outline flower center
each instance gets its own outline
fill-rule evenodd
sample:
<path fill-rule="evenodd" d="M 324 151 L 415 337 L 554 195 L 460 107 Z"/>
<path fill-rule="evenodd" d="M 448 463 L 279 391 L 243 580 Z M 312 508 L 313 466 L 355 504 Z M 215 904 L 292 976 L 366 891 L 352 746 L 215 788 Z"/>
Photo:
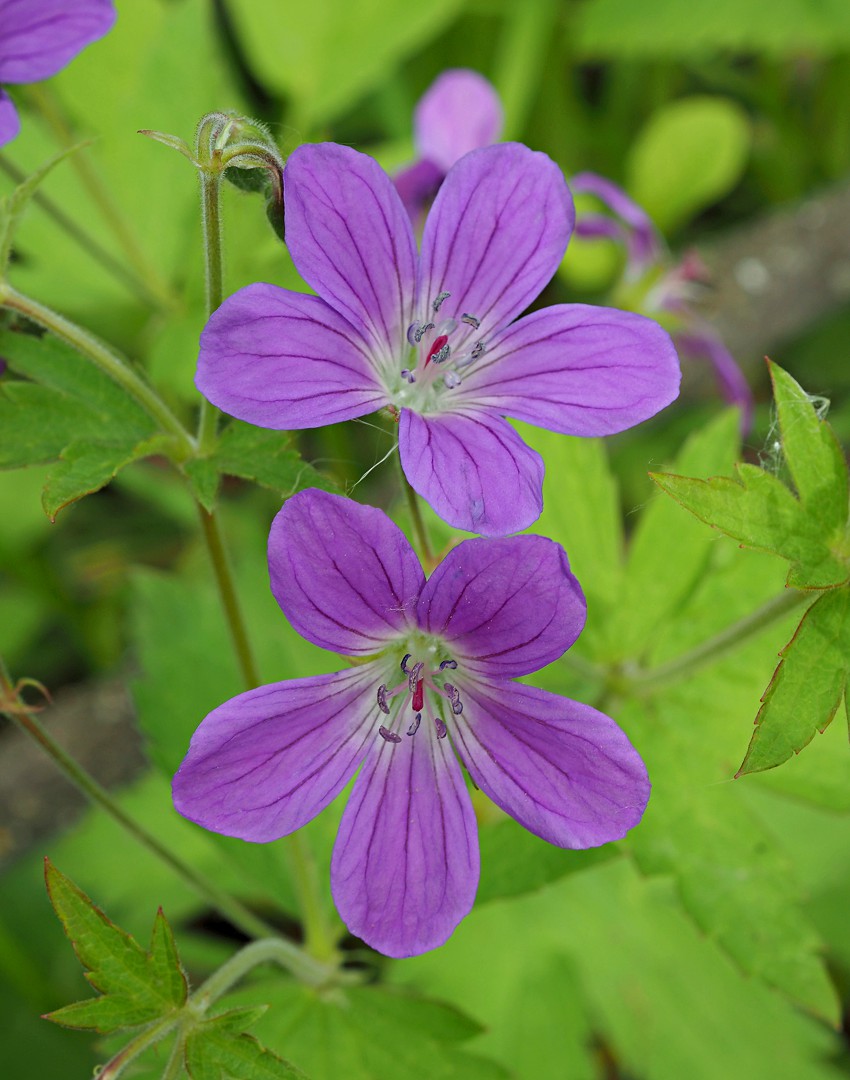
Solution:
<path fill-rule="evenodd" d="M 400 370 L 400 382 L 394 393 L 394 403 L 399 407 L 415 407 L 419 412 L 439 411 L 439 397 L 461 385 L 467 368 L 486 351 L 484 341 L 475 337 L 481 321 L 474 315 L 464 312 L 458 318 L 439 318 L 440 308 L 451 294 L 443 291 L 432 301 L 430 318 L 412 323 L 407 332 L 407 339 L 411 349 L 411 365 Z"/>
<path fill-rule="evenodd" d="M 378 732 L 384 740 L 393 743 L 400 743 L 402 739 L 401 730 L 406 730 L 406 736 L 414 736 L 419 729 L 424 712 L 428 722 L 434 724 L 439 739 L 446 738 L 447 728 L 443 715 L 461 715 L 463 708 L 458 689 L 449 681 L 447 673 L 457 669 L 457 663 L 452 659 L 445 659 L 435 668 L 430 671 L 425 661 L 416 660 L 413 653 L 406 653 L 400 663 L 401 672 L 406 678 L 391 690 L 385 683 L 379 686 L 376 694 L 377 704 L 382 713 L 391 718 L 387 726 L 381 725 Z"/>

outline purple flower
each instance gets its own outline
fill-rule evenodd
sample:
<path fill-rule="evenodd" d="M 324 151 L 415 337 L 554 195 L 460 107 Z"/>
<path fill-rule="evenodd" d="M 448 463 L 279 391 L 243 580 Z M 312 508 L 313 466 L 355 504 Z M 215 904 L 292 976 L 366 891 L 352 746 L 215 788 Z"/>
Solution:
<path fill-rule="evenodd" d="M 615 217 L 594 213 L 581 216 L 576 225 L 576 235 L 590 239 L 605 237 L 620 241 L 626 246 L 627 258 L 624 279 L 628 282 L 647 281 L 650 287 L 643 297 L 641 307 L 646 313 L 671 316 L 673 340 L 683 357 L 710 362 L 722 398 L 741 409 L 741 427 L 745 434 L 752 425 L 753 396 L 744 374 L 718 334 L 692 307 L 695 285 L 708 274 L 698 258 L 689 253 L 675 266 L 665 250 L 663 242 L 647 213 L 617 185 L 606 178 L 587 172 L 575 176 L 571 182 L 573 192 L 595 195 Z"/>
<path fill-rule="evenodd" d="M 274 520 L 269 541 L 270 587 L 294 628 L 312 643 L 362 661 L 343 672 L 265 685 L 226 702 L 204 719 L 173 782 L 177 811 L 210 830 L 256 842 L 271 841 L 299 829 L 330 803 L 361 768 L 342 818 L 331 864 L 332 891 L 339 913 L 352 932 L 385 954 L 401 958 L 442 945 L 472 906 L 478 882 L 479 860 L 475 819 L 458 758 L 477 786 L 530 831 L 561 847 L 584 848 L 619 839 L 640 820 L 650 792 L 645 766 L 625 735 L 610 718 L 586 705 L 513 681 L 557 659 L 577 638 L 585 621 L 585 601 L 560 545 L 537 536 L 466 540 L 452 550 L 427 581 L 403 533 L 380 511 L 312 489 L 291 497 Z"/>
<path fill-rule="evenodd" d="M 371 158 L 337 144 L 303 145 L 290 156 L 284 172 L 286 235 L 292 259 L 317 296 L 292 292 L 267 284 L 254 284 L 234 294 L 214 313 L 202 335 L 196 385 L 212 403 L 247 422 L 278 429 L 309 428 L 361 416 L 388 405 L 398 417 L 400 462 L 410 483 L 450 525 L 488 535 L 502 535 L 528 527 L 541 513 L 543 463 L 504 419 L 506 415 L 562 433 L 590 436 L 616 433 L 653 415 L 677 396 L 680 375 L 676 354 L 668 335 L 655 322 L 632 313 L 583 305 L 556 305 L 517 319 L 548 282 L 561 262 L 574 222 L 572 201 L 560 170 L 547 156 L 508 142 L 470 152 L 451 168 L 428 215 L 419 258 L 407 213 L 390 179 Z"/>
<path fill-rule="evenodd" d="M 450 69 L 439 75 L 420 100 L 414 114 L 414 144 L 418 160 L 395 176 L 394 182 L 414 224 L 419 222 L 427 205 L 433 198 L 450 169 L 465 153 L 497 142 L 503 127 L 503 113 L 501 103 L 493 86 L 477 72 L 467 69 Z"/>
<path fill-rule="evenodd" d="M 107 33 L 115 22 L 115 12 L 112 0 L 0 0 L 0 84 L 28 83 L 44 79 L 55 74 L 65 66 L 84 48 Z M 10 98 L 0 88 L 0 147 L 17 136 L 20 126 L 18 117 Z"/>

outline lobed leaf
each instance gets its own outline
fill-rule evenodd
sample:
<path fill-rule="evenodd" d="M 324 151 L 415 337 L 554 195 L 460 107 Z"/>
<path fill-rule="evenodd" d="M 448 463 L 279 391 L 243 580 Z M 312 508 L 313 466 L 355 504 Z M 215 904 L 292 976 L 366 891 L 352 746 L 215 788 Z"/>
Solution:
<path fill-rule="evenodd" d="M 46 860 L 45 877 L 51 902 L 80 961 L 87 970 L 86 978 L 103 996 L 94 1000 L 72 1004 L 48 1014 L 46 1018 L 63 1026 L 90 1029 L 103 1033 L 145 1025 L 179 1011 L 187 999 L 188 986 L 180 964 L 171 930 L 161 910 L 157 913 L 149 952 L 145 952 L 132 937 L 113 924 L 80 889 Z"/>
<path fill-rule="evenodd" d="M 285 1080 L 303 1080 L 304 1074 L 269 1050 L 263 1048 L 254 1037 L 245 1033 L 242 1028 L 257 1017 L 257 1009 L 239 1009 L 208 1020 L 197 1026 L 187 1038 L 184 1052 L 185 1068 L 191 1080 Z"/>
<path fill-rule="evenodd" d="M 850 664 L 850 587 L 825 592 L 809 608 L 788 645 L 781 652 L 781 661 L 762 700 L 762 704 L 755 721 L 756 729 L 737 776 L 776 767 L 801 751 L 818 732 L 823 732 L 832 720 L 845 692 Z"/>

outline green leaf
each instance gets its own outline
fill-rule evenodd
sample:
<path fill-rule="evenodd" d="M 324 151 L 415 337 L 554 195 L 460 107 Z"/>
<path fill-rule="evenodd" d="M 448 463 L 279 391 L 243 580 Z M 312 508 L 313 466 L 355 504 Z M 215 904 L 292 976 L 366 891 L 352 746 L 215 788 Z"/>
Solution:
<path fill-rule="evenodd" d="M 637 658 L 646 652 L 704 577 L 716 547 L 715 538 L 696 522 L 685 519 L 670 500 L 658 497 L 649 502 L 640 516 L 629 547 L 624 579 L 616 603 L 612 608 L 606 630 L 608 657 L 614 660 Z M 675 468 L 702 476 L 731 468 L 740 447 L 739 412 L 731 408 L 690 437 L 675 460 Z"/>
<path fill-rule="evenodd" d="M 234 419 L 224 430 L 209 457 L 195 459 L 186 463 L 184 470 L 190 481 L 194 494 L 209 513 L 216 505 L 220 475 L 229 475 L 255 482 L 281 494 L 285 499 L 306 487 L 318 487 L 324 490 L 337 491 L 336 485 L 302 458 L 292 444 L 291 433 L 259 428 Z"/>
<path fill-rule="evenodd" d="M 95 999 L 70 1005 L 48 1014 L 47 1018 L 66 1027 L 90 1029 L 103 1033 L 145 1025 L 179 1011 L 186 1001 L 188 989 L 185 976 L 181 968 L 171 930 L 161 910 L 157 913 L 149 952 L 145 952 L 134 939 L 109 921 L 84 893 L 46 860 L 45 875 L 51 902 L 80 961 L 87 970 L 86 977 L 103 996 Z"/>
<path fill-rule="evenodd" d="M 314 1080 L 375 1080 L 386 1077 L 396 1080 L 448 1080 L 456 1077 L 465 1080 L 506 1080 L 506 1071 L 492 1062 L 465 1051 L 462 1043 L 481 1033 L 481 1026 L 458 1008 L 408 992 L 386 987 L 358 987 L 322 997 L 300 986 L 277 979 L 245 988 L 228 997 L 228 1002 L 270 1002 L 270 1008 L 257 1025 L 262 1041 L 282 1051 Z"/>
<path fill-rule="evenodd" d="M 272 1052 L 262 1047 L 254 1037 L 238 1030 L 249 1020 L 257 1019 L 257 1009 L 232 1011 L 199 1024 L 187 1038 L 185 1048 L 185 1066 L 191 1080 L 301 1080 L 305 1075 Z"/>
<path fill-rule="evenodd" d="M 848 520 L 848 468 L 842 449 L 830 426 L 818 416 L 813 402 L 794 379 L 777 365 L 769 362 L 781 437 L 781 448 L 799 497 L 816 526 L 830 541 L 843 539 Z"/>
<path fill-rule="evenodd" d="M 238 0 L 230 6 L 242 40 L 248 50 L 251 66 L 264 84 L 295 99 L 298 125 L 321 124 L 350 109 L 357 99 L 380 84 L 410 53 L 418 53 L 431 40 L 461 8 L 460 0 L 432 0 L 429 4 L 412 6 L 404 0 L 363 0 L 354 6 L 346 0 L 326 0 L 319 4 L 290 5 L 284 13 L 277 0 Z"/>
<path fill-rule="evenodd" d="M 658 485 L 698 518 L 737 540 L 744 546 L 778 555 L 792 563 L 787 578 L 788 586 L 813 589 L 827 588 L 842 584 L 850 578 L 850 560 L 831 549 L 817 522 L 807 515 L 805 508 L 776 477 L 753 465 L 736 465 L 737 478 L 713 477 L 706 481 L 668 474 L 650 474 Z"/>
<path fill-rule="evenodd" d="M 120 470 L 133 462 L 157 453 L 166 452 L 172 440 L 166 435 L 155 435 L 140 442 L 131 439 L 122 443 L 97 442 L 82 440 L 74 441 L 61 452 L 59 464 L 48 475 L 42 497 L 42 504 L 50 520 L 54 521 L 59 511 L 71 503 L 102 488 L 110 482 Z"/>
<path fill-rule="evenodd" d="M 831 722 L 845 692 L 850 665 L 850 588 L 827 591 L 809 608 L 791 640 L 780 653 L 782 659 L 764 696 L 762 705 L 756 718 L 756 729 L 738 775 L 760 771 L 780 765 L 808 744 L 817 732 L 823 732 Z"/>
<path fill-rule="evenodd" d="M 663 231 L 669 232 L 686 223 L 701 210 L 716 202 L 735 187 L 746 166 L 751 140 L 749 122 L 741 107 L 728 99 L 703 96 L 692 96 L 665 105 L 655 113 L 638 135 L 627 162 L 627 186 L 630 193 Z"/>
<path fill-rule="evenodd" d="M 29 176 L 7 196 L 0 201 L 0 280 L 4 279 L 11 254 L 14 237 L 22 216 L 32 198 L 45 177 L 57 164 L 89 144 L 82 142 L 58 152 Z"/>

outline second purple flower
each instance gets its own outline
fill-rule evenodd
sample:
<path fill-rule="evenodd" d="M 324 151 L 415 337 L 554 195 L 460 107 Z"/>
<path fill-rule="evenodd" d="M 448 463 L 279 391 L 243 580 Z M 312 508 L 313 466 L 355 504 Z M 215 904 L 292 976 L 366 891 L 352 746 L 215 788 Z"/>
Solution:
<path fill-rule="evenodd" d="M 371 158 L 341 145 L 304 145 L 290 156 L 284 173 L 286 236 L 292 260 L 317 297 L 258 283 L 236 292 L 212 317 L 202 335 L 196 385 L 212 403 L 244 421 L 275 429 L 310 428 L 361 416 L 387 406 L 398 413 L 400 461 L 409 483 L 450 525 L 487 535 L 503 535 L 529 527 L 542 511 L 543 463 L 505 420 L 506 415 L 565 434 L 596 436 L 616 433 L 652 416 L 677 396 L 680 376 L 677 356 L 667 333 L 650 319 L 610 308 L 559 304 L 517 319 L 550 280 L 561 261 L 575 222 L 572 200 L 560 169 L 545 155 L 513 142 L 472 151 L 451 168 L 428 215 L 419 258 L 409 217 L 391 180 Z"/>

